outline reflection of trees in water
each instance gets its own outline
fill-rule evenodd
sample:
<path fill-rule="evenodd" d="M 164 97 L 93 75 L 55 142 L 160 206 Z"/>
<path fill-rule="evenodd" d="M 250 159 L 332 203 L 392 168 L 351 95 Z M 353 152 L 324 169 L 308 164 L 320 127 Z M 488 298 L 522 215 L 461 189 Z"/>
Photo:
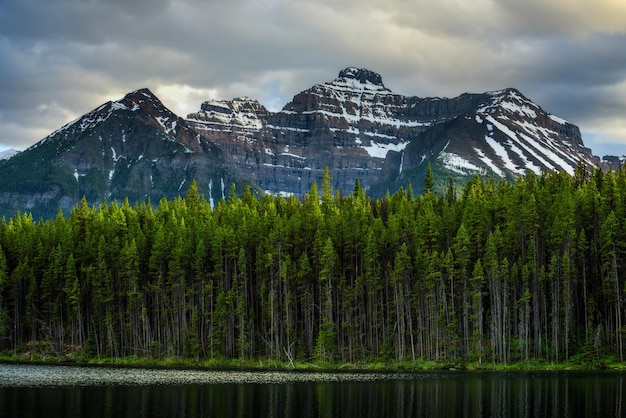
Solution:
<path fill-rule="evenodd" d="M 431 372 L 408 374 L 362 373 L 252 372 L 95 368 L 0 365 L 0 415 L 5 416 L 43 417 L 62 416 L 115 417 L 119 416 L 150 417 L 189 416 L 246 417 L 383 417 L 492 416 L 496 417 L 565 416 L 583 416 L 622 417 L 625 373 L 513 372 Z M 7 378 L 11 367 L 15 368 L 13 379 L 38 379 L 42 382 L 56 382 L 56 386 L 23 387 L 15 380 L 12 385 Z M 95 383 L 100 374 L 101 384 Z"/>

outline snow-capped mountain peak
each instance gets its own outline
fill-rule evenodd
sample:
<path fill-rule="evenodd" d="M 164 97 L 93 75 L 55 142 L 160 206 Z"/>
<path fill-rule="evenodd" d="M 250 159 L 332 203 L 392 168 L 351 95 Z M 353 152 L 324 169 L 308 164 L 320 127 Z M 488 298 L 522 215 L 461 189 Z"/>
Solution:
<path fill-rule="evenodd" d="M 384 85 L 381 77 L 378 73 L 365 69 L 360 69 L 352 67 L 348 67 L 340 72 L 337 78 L 326 85 L 336 88 L 356 91 L 385 92 L 390 92 Z"/>
<path fill-rule="evenodd" d="M 336 79 L 323 85 L 327 88 L 335 89 L 354 93 L 387 94 L 392 92 L 383 85 L 383 79 L 378 73 L 362 68 L 349 67 L 340 71 Z"/>
<path fill-rule="evenodd" d="M 114 117 L 121 125 L 123 120 L 132 119 L 137 119 L 163 133 L 165 138 L 172 140 L 178 140 L 193 148 L 197 148 L 189 138 L 195 136 L 185 125 L 183 120 L 172 112 L 147 88 L 142 88 L 129 93 L 119 100 L 106 102 L 102 105 L 58 129 L 32 147 L 37 147 L 49 141 L 54 141 L 58 143 L 63 143 L 69 138 L 78 138 L 81 134 L 91 132 L 96 129 L 100 129 L 106 123 L 111 123 Z M 132 136 L 123 135 L 124 142 Z M 60 150 L 66 149 L 61 146 Z"/>
<path fill-rule="evenodd" d="M 478 110 L 479 113 L 488 114 L 498 110 L 503 113 L 532 118 L 537 118 L 537 112 L 542 110 L 537 105 L 525 97 L 517 90 L 513 88 L 508 88 L 504 90 L 489 93 L 492 97 L 492 101 Z"/>
<path fill-rule="evenodd" d="M 147 89 L 142 89 L 129 93 L 119 100 L 106 102 L 95 109 L 68 123 L 52 133 L 42 140 L 42 142 L 55 138 L 66 136 L 70 131 L 74 134 L 87 131 L 96 127 L 109 119 L 112 114 L 119 111 L 136 111 L 141 109 L 141 104 L 147 100 L 152 103 L 152 108 L 155 107 L 154 99 L 159 100 Z"/>

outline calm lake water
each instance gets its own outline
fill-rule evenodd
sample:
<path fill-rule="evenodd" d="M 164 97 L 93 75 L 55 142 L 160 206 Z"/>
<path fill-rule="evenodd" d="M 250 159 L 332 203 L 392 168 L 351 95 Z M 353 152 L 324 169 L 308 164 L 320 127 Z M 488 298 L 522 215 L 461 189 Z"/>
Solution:
<path fill-rule="evenodd" d="M 0 364 L 0 417 L 296 417 L 476 417 L 481 416 L 504 417 L 625 417 L 624 398 L 626 373 L 608 372 L 590 373 L 568 372 L 427 372 L 405 373 L 336 373 L 180 370 Z"/>

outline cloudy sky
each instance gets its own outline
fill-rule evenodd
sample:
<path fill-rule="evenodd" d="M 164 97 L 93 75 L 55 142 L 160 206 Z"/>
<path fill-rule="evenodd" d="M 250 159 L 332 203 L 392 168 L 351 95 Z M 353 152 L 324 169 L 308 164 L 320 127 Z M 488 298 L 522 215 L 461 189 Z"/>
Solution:
<path fill-rule="evenodd" d="M 298 92 L 335 78 L 340 70 L 351 65 L 379 72 L 386 86 L 396 93 L 424 97 L 454 97 L 465 92 L 479 93 L 513 86 L 548 111 L 581 127 L 584 142 L 597 155 L 626 155 L 626 0 L 177 0 L 0 0 L 0 151 L 7 148 L 25 149 L 57 128 L 109 100 L 119 99 L 127 92 L 144 87 L 151 89 L 171 110 L 182 116 L 198 109 L 202 101 L 212 98 L 227 99 L 244 95 L 255 98 L 272 110 L 279 110 Z"/>

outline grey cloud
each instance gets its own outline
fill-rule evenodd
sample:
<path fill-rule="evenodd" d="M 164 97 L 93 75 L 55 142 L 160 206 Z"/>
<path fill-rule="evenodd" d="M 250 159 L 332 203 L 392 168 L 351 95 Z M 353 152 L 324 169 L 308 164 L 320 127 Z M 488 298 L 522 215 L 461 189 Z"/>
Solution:
<path fill-rule="evenodd" d="M 570 39 L 559 38 L 549 42 L 544 42 L 533 59 L 528 62 L 524 63 L 524 74 L 537 80 L 545 80 L 559 84 L 570 84 L 573 89 L 577 85 L 583 86 L 594 85 L 608 85 L 620 82 L 626 78 L 626 54 L 621 53 L 626 43 L 626 32 L 622 34 L 596 34 L 582 41 L 575 42 Z"/>
<path fill-rule="evenodd" d="M 515 0 L 494 0 L 506 19 L 510 33 L 515 36 L 534 37 L 558 36 L 565 35 L 576 37 L 584 37 L 598 32 L 611 33 L 618 33 L 626 30 L 626 3 L 613 0 L 596 0 L 592 2 L 573 0 L 527 0 L 523 2 Z"/>
<path fill-rule="evenodd" d="M 49 41 L 56 40 L 69 40 L 96 44 L 108 39 L 116 37 L 120 34 L 127 35 L 134 33 L 136 28 L 141 28 L 143 22 L 149 21 L 156 16 L 167 12 L 169 3 L 165 0 L 112 1 L 104 0 L 6 0 L 0 7 L 0 26 L 3 34 L 11 37 L 38 40 L 45 39 Z"/>
<path fill-rule="evenodd" d="M 624 106 L 610 87 L 625 80 L 626 56 L 620 52 L 626 36 L 607 0 L 598 0 L 595 13 L 572 23 L 571 18 L 582 13 L 571 7 L 574 2 L 550 0 L 478 0 L 472 3 L 447 0 L 341 0 L 156 0 L 4 0 L 0 5 L 0 125 L 0 147 L 19 137 L 27 145 L 60 126 L 70 117 L 87 112 L 104 101 L 121 97 L 125 92 L 142 87 L 174 94 L 185 87 L 194 91 L 185 95 L 200 104 L 200 92 L 211 92 L 221 98 L 249 95 L 274 108 L 281 108 L 292 96 L 316 83 L 331 81 L 344 66 L 367 67 L 381 74 L 386 85 L 400 94 L 452 96 L 466 92 L 479 92 L 514 86 L 548 110 L 575 123 L 597 121 L 600 111 L 624 112 Z M 177 100 L 160 97 L 176 112 Z M 601 30 L 601 20 L 607 21 L 608 30 Z"/>

